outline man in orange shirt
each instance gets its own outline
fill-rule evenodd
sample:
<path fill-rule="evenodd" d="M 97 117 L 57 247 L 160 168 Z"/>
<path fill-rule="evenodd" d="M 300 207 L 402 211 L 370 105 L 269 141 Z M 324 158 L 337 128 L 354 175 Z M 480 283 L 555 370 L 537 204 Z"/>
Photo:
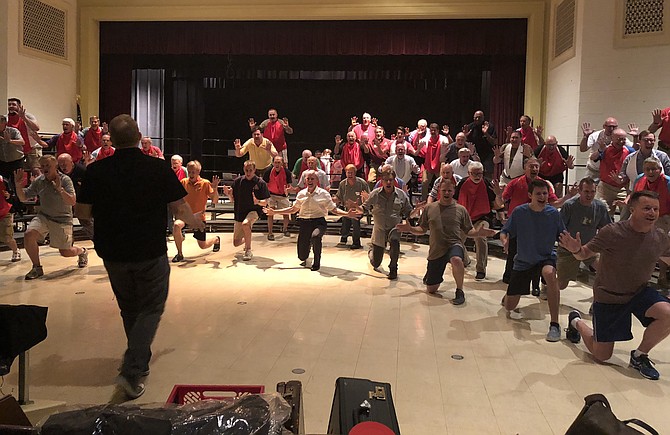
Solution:
<path fill-rule="evenodd" d="M 201 219 L 205 220 L 204 212 L 209 197 L 214 204 L 218 203 L 218 193 L 217 189 L 220 179 L 215 174 L 212 178 L 212 182 L 202 178 L 199 175 L 201 171 L 201 164 L 197 160 L 190 161 L 187 165 L 188 178 L 180 180 L 187 192 L 185 199 L 195 214 L 199 214 Z M 185 225 L 184 221 L 178 219 L 174 221 L 173 231 L 174 239 L 178 254 L 173 257 L 172 262 L 180 262 L 184 260 L 182 249 L 184 238 L 182 231 Z M 218 236 L 207 239 L 205 230 L 201 231 L 196 230 L 193 235 L 201 249 L 207 249 L 213 245 L 213 252 L 218 252 L 220 249 L 220 237 Z"/>

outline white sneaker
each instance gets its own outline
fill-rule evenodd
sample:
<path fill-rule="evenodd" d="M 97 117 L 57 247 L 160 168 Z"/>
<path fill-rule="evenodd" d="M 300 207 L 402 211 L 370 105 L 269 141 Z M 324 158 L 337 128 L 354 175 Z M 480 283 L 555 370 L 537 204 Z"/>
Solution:
<path fill-rule="evenodd" d="M 11 258 L 11 262 L 17 262 L 21 260 L 21 255 L 20 251 L 17 250 L 15 253 L 14 251 Z"/>
<path fill-rule="evenodd" d="M 547 286 L 546 284 L 542 284 L 540 290 L 539 298 L 542 300 L 546 301 L 548 299 L 547 292 Z"/>
<path fill-rule="evenodd" d="M 244 262 L 245 261 L 248 261 L 252 259 L 253 258 L 253 254 L 251 250 L 249 249 L 250 250 L 246 250 L 242 258 Z"/>
<path fill-rule="evenodd" d="M 518 308 L 508 312 L 508 315 L 510 319 L 515 320 L 521 320 L 525 317 L 523 315 Z"/>

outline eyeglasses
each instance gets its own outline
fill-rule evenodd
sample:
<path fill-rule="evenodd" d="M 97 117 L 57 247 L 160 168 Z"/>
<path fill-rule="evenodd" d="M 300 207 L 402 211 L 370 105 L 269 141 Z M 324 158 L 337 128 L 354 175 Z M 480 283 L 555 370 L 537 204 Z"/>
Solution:
<path fill-rule="evenodd" d="M 475 176 L 482 176 L 483 174 L 483 172 L 470 172 L 470 175 Z"/>

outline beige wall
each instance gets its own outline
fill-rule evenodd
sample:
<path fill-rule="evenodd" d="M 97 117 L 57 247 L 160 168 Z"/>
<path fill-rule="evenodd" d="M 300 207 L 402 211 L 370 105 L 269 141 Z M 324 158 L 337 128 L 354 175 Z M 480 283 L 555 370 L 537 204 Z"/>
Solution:
<path fill-rule="evenodd" d="M 384 2 L 369 2 L 349 0 L 297 0 L 292 3 L 270 8 L 265 0 L 250 0 L 245 2 L 212 0 L 196 0 L 189 2 L 178 0 L 79 0 L 80 24 L 80 62 L 79 87 L 84 115 L 97 112 L 99 101 L 99 59 L 98 46 L 100 21 L 140 21 L 287 20 L 431 19 L 482 18 L 528 18 L 528 30 L 526 78 L 526 95 L 524 112 L 543 116 L 545 82 L 545 0 L 474 0 L 466 1 L 440 0 L 388 0 Z"/>
<path fill-rule="evenodd" d="M 651 109 L 658 107 L 667 107 L 670 103 L 670 82 L 664 78 L 670 68 L 670 44 L 660 42 L 650 46 L 623 48 L 617 42 L 617 23 L 622 19 L 617 14 L 617 2 L 610 0 L 577 0 L 575 47 L 575 56 L 557 66 L 548 61 L 545 132 L 557 136 L 560 143 L 578 144 L 581 139 L 581 123 L 590 122 L 593 128 L 600 129 L 606 117 L 615 116 L 624 129 L 629 122 L 645 128 L 651 123 Z M 587 155 L 573 149 L 578 164 L 586 162 Z M 581 170 L 570 179 L 583 175 Z"/>
<path fill-rule="evenodd" d="M 67 11 L 67 27 L 68 63 L 42 58 L 19 51 L 20 0 L 11 0 L 2 2 L 6 12 L 2 18 L 7 20 L 7 26 L 0 26 L 6 45 L 0 43 L 0 50 L 4 50 L 0 57 L 0 61 L 6 55 L 7 59 L 6 68 L 3 72 L 5 76 L 0 76 L 0 94 L 4 105 L 7 97 L 16 97 L 21 99 L 27 110 L 37 116 L 42 132 L 61 132 L 61 118 L 68 117 L 76 118 L 77 74 L 77 0 L 52 0 L 47 2 Z"/>

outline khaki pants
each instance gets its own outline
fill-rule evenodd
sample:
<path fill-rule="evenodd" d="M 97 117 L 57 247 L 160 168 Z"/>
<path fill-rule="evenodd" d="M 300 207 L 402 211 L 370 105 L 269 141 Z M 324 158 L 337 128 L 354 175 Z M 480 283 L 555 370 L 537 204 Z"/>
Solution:
<path fill-rule="evenodd" d="M 610 216 L 614 216 L 617 206 L 613 203 L 618 200 L 623 201 L 627 198 L 627 192 L 625 187 L 616 187 L 608 184 L 601 181 L 597 187 L 596 194 L 596 198 L 606 202 L 608 206 Z M 620 207 L 622 215 L 624 212 L 624 207 Z"/>
<path fill-rule="evenodd" d="M 476 272 L 480 272 L 485 273 L 487 267 L 488 247 L 486 237 L 474 237 L 476 253 Z M 484 220 L 480 220 L 473 223 L 474 230 L 478 230 L 481 228 L 489 228 L 489 223 Z M 470 263 L 469 253 L 465 249 L 465 258 L 464 262 L 466 265 Z M 464 244 L 468 237 L 463 233 L 462 240 Z"/>

